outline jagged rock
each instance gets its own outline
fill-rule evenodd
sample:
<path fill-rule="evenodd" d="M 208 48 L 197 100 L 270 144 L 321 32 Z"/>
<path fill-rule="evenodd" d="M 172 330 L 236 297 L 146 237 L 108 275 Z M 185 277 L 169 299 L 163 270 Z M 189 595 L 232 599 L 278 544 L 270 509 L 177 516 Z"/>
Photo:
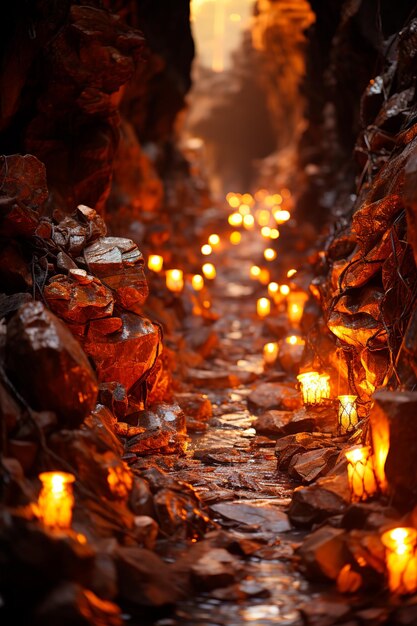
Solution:
<path fill-rule="evenodd" d="M 291 422 L 293 415 L 293 411 L 287 411 L 269 410 L 257 417 L 256 421 L 253 423 L 253 427 L 256 429 L 257 433 L 268 435 L 276 435 L 280 436 L 282 433 L 282 429 Z"/>
<path fill-rule="evenodd" d="M 300 395 L 293 386 L 279 383 L 261 383 L 248 395 L 248 407 L 255 413 L 263 412 L 272 409 L 276 409 L 285 411 L 299 409 L 302 405 L 302 401 Z"/>
<path fill-rule="evenodd" d="M 123 445 L 115 433 L 115 428 L 116 420 L 109 408 L 98 403 L 94 409 L 84 421 L 81 427 L 82 430 L 93 432 L 96 437 L 95 445 L 99 450 L 104 451 L 111 450 L 120 455 L 123 453 Z"/>
<path fill-rule="evenodd" d="M 299 453 L 293 456 L 288 469 L 289 475 L 306 483 L 311 483 L 319 477 L 328 473 L 334 466 L 338 458 L 339 452 L 336 448 L 323 448 L 316 450 L 311 450 L 304 453 Z"/>
<path fill-rule="evenodd" d="M 155 361 L 159 349 L 160 335 L 159 328 L 149 320 L 130 312 L 121 312 L 120 317 L 123 323 L 122 329 L 109 335 L 100 335 L 96 333 L 88 333 L 84 343 L 84 349 L 94 362 L 100 382 L 111 382 L 116 381 L 123 385 L 128 391 L 149 371 Z"/>
<path fill-rule="evenodd" d="M 126 390 L 124 386 L 117 382 L 109 382 L 99 384 L 99 394 L 98 398 L 100 402 L 110 409 L 117 418 L 122 419 L 128 411 L 129 404 Z"/>
<path fill-rule="evenodd" d="M 301 558 L 301 563 L 303 571 L 308 578 L 315 581 L 322 580 L 336 580 L 341 570 L 348 560 L 349 554 L 345 544 L 345 530 L 339 529 L 328 526 L 324 526 L 311 534 L 304 540 L 300 548 L 297 549 L 297 553 Z"/>
<path fill-rule="evenodd" d="M 74 278 L 74 274 L 70 272 L 68 277 L 61 275 L 54 276 L 44 290 L 44 295 L 53 312 L 61 318 L 70 323 L 85 324 L 88 320 L 112 316 L 114 303 L 111 291 L 104 286 L 101 282 L 96 279 L 81 283 L 78 279 Z"/>
<path fill-rule="evenodd" d="M 162 352 L 158 357 L 147 378 L 147 399 L 150 404 L 156 404 L 160 402 L 171 402 L 173 399 L 173 387 L 172 366 L 167 355 L 167 351 L 165 346 L 163 345 Z"/>
<path fill-rule="evenodd" d="M 206 423 L 212 416 L 212 405 L 206 394 L 194 393 L 188 392 L 190 393 L 176 393 L 175 398 L 185 415 L 187 430 L 199 430 L 204 429 Z"/>
<path fill-rule="evenodd" d="M 288 470 L 291 461 L 294 456 L 305 452 L 308 450 L 316 450 L 320 448 L 332 448 L 333 444 L 330 438 L 324 436 L 319 434 L 302 432 L 284 436 L 278 440 L 275 447 L 275 455 L 277 458 L 278 469 L 283 470 Z"/>
<path fill-rule="evenodd" d="M 191 575 L 193 583 L 198 590 L 203 590 L 207 591 L 221 587 L 225 587 L 233 583 L 242 569 L 238 559 L 223 548 L 213 548 L 196 560 L 191 566 Z"/>
<path fill-rule="evenodd" d="M 185 590 L 181 588 L 173 569 L 154 553 L 148 550 L 134 547 L 118 547 L 115 552 L 115 559 L 118 576 L 119 595 L 122 600 L 132 603 L 133 605 L 158 607 L 175 603 L 185 595 Z"/>
<path fill-rule="evenodd" d="M 144 262 L 143 255 L 132 240 L 114 237 L 106 237 L 98 240 L 83 250 L 88 269 L 102 280 L 101 281 L 115 293 L 116 302 L 122 307 L 133 312 L 139 313 L 148 295 L 148 288 L 144 268 Z"/>
<path fill-rule="evenodd" d="M 344 514 L 341 523 L 342 527 L 348 530 L 355 529 L 376 530 L 388 525 L 400 517 L 399 513 L 391 507 L 386 506 L 377 502 L 357 502 L 350 505 Z"/>
<path fill-rule="evenodd" d="M 199 388 L 200 387 L 212 389 L 223 389 L 237 387 L 241 384 L 241 381 L 237 375 L 232 373 L 227 373 L 223 371 L 209 370 L 199 370 L 189 368 L 187 375 L 187 381 L 194 386 Z"/>
<path fill-rule="evenodd" d="M 246 526 L 255 527 L 259 528 L 262 532 L 271 533 L 278 533 L 288 531 L 290 527 L 288 521 L 287 515 L 274 506 L 263 504 L 261 507 L 254 504 L 239 502 L 216 503 L 210 506 L 212 512 L 225 518 L 244 528 Z"/>
<path fill-rule="evenodd" d="M 154 517 L 155 513 L 152 495 L 147 481 L 135 475 L 133 478 L 133 485 L 129 500 L 129 504 L 131 509 L 135 515 Z"/>
<path fill-rule="evenodd" d="M 396 498 L 408 503 L 415 503 L 417 496 L 417 472 L 413 461 L 417 453 L 417 429 L 415 417 L 417 406 L 417 392 L 392 392 L 380 390 L 374 394 L 375 403 L 371 413 L 371 421 L 372 429 L 379 433 L 381 437 L 380 441 L 384 443 L 382 437 L 388 435 L 389 449 L 385 464 L 385 474 L 390 487 Z"/>
<path fill-rule="evenodd" d="M 115 604 L 107 600 L 100 599 L 91 591 L 74 582 L 63 582 L 46 596 L 35 610 L 35 626 L 54 626 L 59 623 L 63 625 L 84 626 L 96 626 L 101 623 L 107 626 L 122 626 L 123 622 L 120 608 Z"/>
<path fill-rule="evenodd" d="M 350 498 L 347 483 L 347 478 L 343 476 L 338 476 L 327 479 L 320 479 L 317 484 L 306 487 L 299 488 L 294 491 L 292 501 L 289 508 L 288 515 L 290 520 L 295 526 L 310 527 L 314 524 L 319 523 L 334 515 L 338 515 L 344 513 Z"/>
<path fill-rule="evenodd" d="M 58 415 L 61 422 L 71 427 L 77 427 L 94 407 L 98 391 L 96 379 L 87 358 L 78 343 L 61 321 L 49 312 L 41 302 L 32 302 L 23 305 L 10 321 L 7 329 L 6 364 L 12 378 L 27 401 L 37 410 L 52 410 Z M 27 376 L 29 370 L 31 375 Z"/>
<path fill-rule="evenodd" d="M 159 530 L 157 522 L 152 517 L 144 515 L 135 516 L 134 521 L 134 530 L 136 543 L 150 550 L 154 550 Z"/>
<path fill-rule="evenodd" d="M 185 417 L 181 408 L 177 405 L 160 404 L 146 410 L 135 413 L 134 415 L 137 419 L 137 425 L 144 431 L 128 439 L 126 446 L 126 450 L 141 455 L 151 454 L 156 451 L 169 454 L 175 452 L 183 452 L 187 440 L 185 422 Z M 131 414 L 128 419 L 133 419 Z M 129 430 L 126 435 L 129 437 Z"/>
<path fill-rule="evenodd" d="M 2 233 L 3 237 L 12 236 L 24 236 L 28 237 L 34 234 L 39 222 L 39 215 L 38 210 L 42 208 L 48 196 L 45 166 L 35 157 L 31 155 L 17 155 L 2 156 L 0 163 L 0 178 L 2 182 L 0 194 L 0 216 Z"/>

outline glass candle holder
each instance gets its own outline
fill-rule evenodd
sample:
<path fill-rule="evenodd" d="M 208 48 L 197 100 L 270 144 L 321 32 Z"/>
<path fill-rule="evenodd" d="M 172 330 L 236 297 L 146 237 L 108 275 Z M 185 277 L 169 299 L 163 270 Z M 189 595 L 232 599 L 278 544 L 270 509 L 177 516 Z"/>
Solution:
<path fill-rule="evenodd" d="M 339 401 L 338 415 L 339 429 L 342 434 L 346 434 L 354 429 L 358 422 L 358 415 L 357 411 L 356 402 L 357 396 L 353 395 L 341 395 L 337 397 Z"/>
<path fill-rule="evenodd" d="M 295 325 L 299 324 L 301 320 L 303 315 L 305 302 L 308 298 L 307 294 L 303 292 L 299 292 L 295 291 L 288 294 L 287 299 L 287 309 L 288 317 L 291 323 Z"/>
<path fill-rule="evenodd" d="M 315 404 L 319 403 L 321 399 L 320 384 L 320 376 L 318 372 L 312 371 L 310 372 L 306 372 L 298 375 L 297 378 L 300 384 L 301 390 L 303 397 L 303 401 L 305 405 Z"/>
<path fill-rule="evenodd" d="M 38 503 L 39 517 L 45 526 L 53 530 L 67 530 L 71 527 L 73 506 L 74 506 L 73 483 L 75 480 L 75 476 L 69 473 L 61 472 L 44 472 L 39 475 L 42 485 L 39 496 Z"/>
<path fill-rule="evenodd" d="M 417 561 L 415 552 L 417 536 L 416 529 L 408 527 L 399 527 L 387 531 L 382 534 L 381 540 L 385 548 L 385 561 L 389 588 L 391 593 L 402 595 L 415 593 L 417 590 Z"/>
<path fill-rule="evenodd" d="M 148 258 L 148 268 L 153 271 L 157 273 L 158 273 L 162 270 L 163 266 L 163 258 L 161 255 L 151 254 Z"/>
<path fill-rule="evenodd" d="M 323 374 L 319 376 L 320 392 L 320 398 L 321 400 L 325 399 L 329 399 L 331 394 L 330 385 L 330 376 L 327 374 Z"/>
<path fill-rule="evenodd" d="M 166 271 L 166 285 L 169 290 L 175 293 L 181 292 L 184 286 L 183 271 L 179 269 L 171 269 Z"/>
<path fill-rule="evenodd" d="M 264 297 L 257 299 L 257 313 L 259 317 L 263 318 L 269 315 L 271 310 L 271 304 L 269 299 Z"/>
<path fill-rule="evenodd" d="M 264 363 L 268 365 L 271 364 L 275 363 L 276 360 L 278 355 L 278 343 L 274 342 L 269 342 L 264 345 L 263 349 L 263 353 Z"/>
<path fill-rule="evenodd" d="M 368 446 L 356 446 L 345 452 L 345 456 L 348 462 L 347 470 L 352 502 L 358 502 L 366 500 L 377 492 L 377 485 L 374 465 L 372 455 L 372 449 Z"/>

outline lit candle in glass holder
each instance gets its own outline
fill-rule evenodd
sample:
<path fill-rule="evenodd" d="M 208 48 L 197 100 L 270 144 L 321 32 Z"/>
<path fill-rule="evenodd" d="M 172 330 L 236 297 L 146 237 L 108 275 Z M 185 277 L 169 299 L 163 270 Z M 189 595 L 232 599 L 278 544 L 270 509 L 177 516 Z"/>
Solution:
<path fill-rule="evenodd" d="M 173 292 L 181 292 L 183 288 L 184 284 L 183 275 L 183 271 L 179 269 L 171 269 L 166 271 L 166 285 L 169 290 Z"/>
<path fill-rule="evenodd" d="M 193 275 L 193 276 L 191 280 L 192 286 L 195 291 L 200 291 L 203 289 L 204 285 L 204 280 L 202 276 L 198 274 Z"/>
<path fill-rule="evenodd" d="M 345 452 L 346 459 L 348 460 L 348 479 L 351 495 L 352 502 L 364 501 L 376 493 L 377 487 L 374 465 L 370 446 L 356 446 Z"/>
<path fill-rule="evenodd" d="M 415 553 L 417 534 L 416 529 L 409 527 L 399 527 L 382 533 L 381 540 L 385 548 L 385 560 L 388 577 L 388 582 L 389 588 L 392 593 L 401 595 L 415 593 L 417 590 L 417 561 Z"/>
<path fill-rule="evenodd" d="M 253 215 L 249 214 L 243 217 L 243 225 L 245 229 L 249 230 L 253 229 L 255 223 L 255 219 Z"/>
<path fill-rule="evenodd" d="M 215 266 L 211 263 L 204 263 L 202 267 L 202 271 L 204 275 L 207 279 L 212 280 L 216 277 L 216 271 Z"/>
<path fill-rule="evenodd" d="M 260 277 L 261 273 L 261 269 L 260 267 L 256 265 L 252 265 L 249 272 L 252 279 L 256 280 Z"/>
<path fill-rule="evenodd" d="M 277 256 L 277 252 L 272 248 L 266 248 L 264 251 L 264 256 L 265 260 L 270 261 L 275 260 Z"/>
<path fill-rule="evenodd" d="M 279 287 L 278 283 L 274 282 L 270 282 L 268 286 L 268 294 L 271 298 L 275 300 L 279 291 Z"/>
<path fill-rule="evenodd" d="M 241 226 L 243 221 L 243 217 L 242 216 L 239 212 L 235 212 L 235 213 L 230 214 L 228 218 L 228 222 L 231 226 L 236 227 Z"/>
<path fill-rule="evenodd" d="M 341 433 L 344 434 L 349 432 L 354 429 L 354 428 L 358 422 L 358 415 L 357 411 L 356 402 L 357 396 L 353 395 L 338 395 L 339 404 L 338 413 L 339 428 Z"/>
<path fill-rule="evenodd" d="M 211 234 L 208 238 L 208 243 L 213 247 L 217 247 L 220 243 L 220 238 L 218 234 Z"/>
<path fill-rule="evenodd" d="M 320 376 L 318 372 L 313 371 L 307 372 L 297 375 L 297 380 L 299 381 L 304 404 L 306 405 L 319 403 L 321 399 L 320 386 Z"/>
<path fill-rule="evenodd" d="M 275 210 L 273 214 L 275 219 L 278 224 L 281 224 L 289 220 L 291 216 L 290 217 L 290 213 L 286 210 L 279 209 L 280 210 Z"/>
<path fill-rule="evenodd" d="M 271 306 L 270 300 L 268 298 L 262 297 L 257 300 L 257 313 L 262 319 L 270 314 Z"/>
<path fill-rule="evenodd" d="M 38 476 L 42 483 L 42 487 L 39 495 L 38 504 L 39 517 L 45 526 L 51 529 L 58 530 L 67 530 L 71 528 L 72 512 L 74 504 L 73 487 L 72 483 L 75 481 L 75 476 L 69 473 L 61 472 L 43 472 Z"/>
<path fill-rule="evenodd" d="M 203 255 L 208 256 L 212 253 L 212 248 L 210 244 L 204 244 L 201 248 L 201 252 Z"/>
<path fill-rule="evenodd" d="M 319 378 L 320 386 L 320 393 L 321 399 L 329 399 L 330 397 L 330 376 L 326 374 L 322 374 Z"/>
<path fill-rule="evenodd" d="M 279 290 L 280 294 L 287 297 L 290 292 L 290 287 L 286 284 L 282 284 L 281 286 L 280 284 Z"/>
<path fill-rule="evenodd" d="M 263 353 L 264 363 L 269 365 L 275 363 L 276 360 L 278 355 L 278 344 L 275 342 L 269 342 L 264 345 L 263 349 Z"/>
<path fill-rule="evenodd" d="M 163 267 L 163 257 L 159 255 L 153 254 L 148 256 L 148 268 L 153 271 L 157 273 L 161 271 Z"/>
<path fill-rule="evenodd" d="M 295 291 L 288 294 L 287 301 L 287 310 L 289 319 L 291 323 L 297 325 L 301 320 L 303 315 L 304 307 L 305 303 L 308 298 L 307 294 L 299 291 Z"/>

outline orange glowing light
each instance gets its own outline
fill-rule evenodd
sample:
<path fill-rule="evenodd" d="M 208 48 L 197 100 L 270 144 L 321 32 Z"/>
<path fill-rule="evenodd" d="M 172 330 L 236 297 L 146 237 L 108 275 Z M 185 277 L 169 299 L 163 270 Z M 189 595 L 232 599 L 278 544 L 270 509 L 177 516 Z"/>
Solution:
<path fill-rule="evenodd" d="M 241 226 L 243 221 L 243 218 L 241 214 L 237 212 L 230 214 L 228 218 L 228 223 L 232 226 L 234 227 Z"/>
<path fill-rule="evenodd" d="M 315 371 L 308 372 L 302 373 L 297 376 L 297 380 L 299 381 L 303 398 L 303 402 L 307 405 L 320 403 L 321 399 L 321 395 L 320 374 Z"/>
<path fill-rule="evenodd" d="M 242 16 L 240 14 L 236 13 L 233 13 L 229 15 L 229 17 L 230 21 L 235 22 L 239 22 L 242 20 Z"/>
<path fill-rule="evenodd" d="M 203 307 L 207 309 L 209 309 L 211 307 L 211 303 L 210 300 L 204 300 L 203 303 Z"/>
<path fill-rule="evenodd" d="M 264 199 L 264 201 L 265 205 L 271 207 L 275 204 L 274 201 L 273 195 L 267 195 Z"/>
<path fill-rule="evenodd" d="M 238 210 L 241 215 L 244 216 L 249 215 L 251 211 L 251 209 L 249 205 L 244 203 L 242 204 L 241 204 Z"/>
<path fill-rule="evenodd" d="M 203 289 L 204 285 L 204 281 L 203 277 L 199 274 L 194 274 L 191 281 L 192 282 L 192 286 L 195 291 L 200 291 Z"/>
<path fill-rule="evenodd" d="M 282 195 L 280 194 L 275 194 L 272 196 L 274 203 L 274 204 L 278 204 L 278 205 L 282 203 L 283 199 Z"/>
<path fill-rule="evenodd" d="M 171 269 L 166 271 L 166 285 L 169 290 L 176 293 L 181 292 L 184 286 L 183 271 L 179 269 Z"/>
<path fill-rule="evenodd" d="M 210 255 L 212 253 L 212 249 L 211 245 L 207 244 L 204 244 L 201 248 L 201 253 L 206 256 Z"/>
<path fill-rule="evenodd" d="M 241 242 L 242 236 L 240 232 L 238 231 L 234 231 L 230 234 L 230 238 L 229 239 L 231 244 L 233 245 L 237 245 Z"/>
<path fill-rule="evenodd" d="M 263 226 L 261 229 L 261 235 L 266 238 L 270 238 L 271 232 L 271 228 L 268 226 Z"/>
<path fill-rule="evenodd" d="M 283 210 L 279 209 L 279 210 L 273 212 L 274 218 L 278 224 L 281 224 L 289 220 L 291 216 L 288 210 Z"/>
<path fill-rule="evenodd" d="M 386 549 L 385 556 L 385 561 L 388 578 L 388 583 L 391 593 L 401 595 L 411 594 L 417 592 L 417 563 L 416 552 L 417 532 L 415 528 L 409 527 L 398 527 L 387 531 L 382 534 L 381 540 Z"/>
<path fill-rule="evenodd" d="M 285 338 L 285 342 L 291 345 L 299 345 L 304 346 L 305 344 L 305 340 L 300 337 L 296 335 L 292 335 Z"/>
<path fill-rule="evenodd" d="M 297 273 L 297 270 L 295 269 L 291 269 L 289 270 L 288 270 L 287 274 L 287 278 L 291 278 L 293 276 Z"/>
<path fill-rule="evenodd" d="M 271 228 L 270 233 L 270 238 L 274 240 L 279 238 L 280 234 L 277 228 Z"/>
<path fill-rule="evenodd" d="M 107 480 L 111 493 L 121 499 L 127 498 L 132 489 L 133 481 L 133 477 L 131 471 L 125 462 L 121 462 L 123 463 L 114 467 L 110 466 L 108 470 Z"/>
<path fill-rule="evenodd" d="M 270 248 L 266 248 L 264 251 L 264 256 L 265 260 L 270 261 L 275 260 L 277 256 L 277 252 L 274 249 Z"/>
<path fill-rule="evenodd" d="M 386 420 L 379 419 L 377 420 L 373 420 L 371 415 L 371 428 L 372 442 L 374 453 L 374 459 L 375 469 L 380 491 L 386 493 L 388 490 L 388 485 L 385 473 L 385 465 L 389 450 L 390 441 L 389 428 Z"/>
<path fill-rule="evenodd" d="M 358 415 L 357 411 L 356 402 L 357 396 L 353 395 L 338 395 L 339 404 L 338 415 L 339 424 L 339 428 L 342 434 L 347 433 L 354 429 L 354 428 L 358 422 Z"/>
<path fill-rule="evenodd" d="M 75 476 L 69 473 L 61 472 L 44 472 L 39 475 L 42 485 L 42 487 L 39 495 L 38 504 L 39 517 L 45 526 L 53 530 L 66 530 L 70 529 L 72 520 L 72 512 L 74 504 L 73 488 L 72 484 L 75 480 Z"/>
<path fill-rule="evenodd" d="M 154 254 L 150 254 L 148 258 L 148 268 L 153 271 L 157 273 L 161 271 L 163 267 L 163 257 L 159 255 Z"/>
<path fill-rule="evenodd" d="M 279 290 L 279 286 L 278 283 L 274 282 L 270 282 L 268 286 L 268 293 L 270 297 L 275 297 Z"/>
<path fill-rule="evenodd" d="M 216 277 L 216 271 L 215 266 L 211 263 L 204 263 L 202 267 L 202 271 L 204 275 L 207 279 L 212 280 Z"/>
<path fill-rule="evenodd" d="M 356 446 L 345 452 L 345 456 L 348 462 L 347 471 L 348 469 L 348 479 L 351 495 L 352 502 L 364 501 L 376 493 L 377 487 L 371 449 L 369 446 Z"/>
<path fill-rule="evenodd" d="M 269 315 L 271 310 L 271 304 L 269 299 L 264 297 L 257 299 L 257 313 L 259 317 L 263 318 Z"/>
<path fill-rule="evenodd" d="M 258 279 L 261 274 L 261 268 L 258 266 L 254 265 L 252 266 L 251 267 L 249 273 L 251 278 L 254 279 Z"/>
<path fill-rule="evenodd" d="M 258 223 L 261 226 L 268 226 L 270 219 L 270 213 L 269 211 L 265 209 L 260 209 L 262 210 L 257 211 L 256 215 Z"/>
<path fill-rule="evenodd" d="M 280 284 L 279 290 L 281 294 L 282 295 L 287 297 L 290 292 L 290 288 L 288 285 L 284 284 L 282 284 L 281 286 Z"/>
<path fill-rule="evenodd" d="M 269 283 L 270 279 L 270 273 L 268 269 L 264 268 L 262 268 L 261 271 L 259 278 L 259 280 L 261 284 L 266 285 Z"/>
<path fill-rule="evenodd" d="M 254 199 L 252 195 L 248 193 L 244 193 L 242 197 L 242 202 L 248 205 L 252 206 L 254 203 Z"/>
<path fill-rule="evenodd" d="M 218 234 L 211 234 L 208 238 L 208 243 L 213 247 L 215 247 L 219 245 L 220 243 L 220 238 Z"/>
<path fill-rule="evenodd" d="M 231 208 L 237 208 L 240 204 L 240 198 L 233 194 L 228 198 L 227 197 L 228 204 L 229 204 Z"/>
<path fill-rule="evenodd" d="M 255 220 L 253 215 L 249 214 L 243 217 L 243 225 L 245 229 L 250 230 L 254 227 Z"/>
<path fill-rule="evenodd" d="M 260 202 L 268 195 L 268 191 L 265 189 L 260 189 L 255 192 L 254 196 L 256 200 L 256 201 Z"/>
<path fill-rule="evenodd" d="M 264 345 L 263 350 L 263 356 L 265 364 L 272 364 L 275 362 L 278 355 L 278 344 L 275 342 L 269 342 Z"/>
<path fill-rule="evenodd" d="M 291 323 L 297 325 L 301 320 L 303 315 L 305 303 L 308 298 L 307 294 L 303 292 L 299 291 L 295 291 L 288 294 L 287 301 L 287 309 L 288 317 Z"/>

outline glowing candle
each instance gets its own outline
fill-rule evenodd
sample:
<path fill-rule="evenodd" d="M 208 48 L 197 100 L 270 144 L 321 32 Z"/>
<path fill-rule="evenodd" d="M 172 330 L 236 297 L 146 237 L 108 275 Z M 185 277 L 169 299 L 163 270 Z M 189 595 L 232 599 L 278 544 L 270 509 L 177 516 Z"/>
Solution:
<path fill-rule="evenodd" d="M 268 269 L 264 268 L 262 268 L 259 277 L 259 282 L 260 280 L 261 284 L 266 285 L 269 283 L 270 279 L 270 273 Z"/>
<path fill-rule="evenodd" d="M 273 215 L 275 219 L 278 224 L 284 223 L 290 219 L 290 213 L 286 210 L 279 209 L 279 210 L 274 211 Z"/>
<path fill-rule="evenodd" d="M 230 214 L 228 218 L 228 222 L 231 226 L 238 227 L 236 226 L 241 226 L 243 221 L 243 218 L 241 214 L 237 212 Z"/>
<path fill-rule="evenodd" d="M 240 232 L 238 231 L 233 231 L 230 235 L 230 243 L 233 245 L 238 245 L 241 241 L 242 236 Z"/>
<path fill-rule="evenodd" d="M 210 244 L 204 244 L 201 248 L 201 253 L 206 256 L 210 255 L 212 252 L 212 248 Z"/>
<path fill-rule="evenodd" d="M 297 272 L 297 270 L 295 269 L 289 269 L 287 273 L 287 277 L 290 278 L 296 274 Z"/>
<path fill-rule="evenodd" d="M 242 197 L 242 201 L 247 204 L 250 205 L 254 204 L 254 200 L 253 196 L 249 193 L 245 193 Z"/>
<path fill-rule="evenodd" d="M 270 219 L 270 213 L 267 209 L 262 209 L 256 213 L 257 220 L 259 225 L 264 227 L 268 226 Z"/>
<path fill-rule="evenodd" d="M 158 273 L 162 270 L 163 264 L 163 257 L 159 255 L 153 254 L 148 256 L 148 268 L 153 271 Z"/>
<path fill-rule="evenodd" d="M 340 432 L 343 434 L 347 433 L 354 429 L 355 426 L 358 422 L 358 417 L 356 405 L 356 400 L 357 396 L 353 395 L 338 395 L 339 403 L 338 416 Z"/>
<path fill-rule="evenodd" d="M 377 487 L 371 448 L 368 446 L 356 446 L 345 452 L 345 456 L 348 461 L 348 479 L 351 495 L 352 502 L 364 501 L 376 493 Z"/>
<path fill-rule="evenodd" d="M 74 500 L 72 485 L 76 478 L 71 474 L 63 472 L 44 472 L 39 475 L 42 485 L 38 501 L 39 516 L 45 526 L 51 529 L 63 530 L 67 530 L 71 527 L 72 515 Z"/>
<path fill-rule="evenodd" d="M 254 227 L 255 220 L 253 216 L 254 215 L 248 214 L 243 217 L 243 225 L 245 229 L 250 230 Z"/>
<path fill-rule="evenodd" d="M 261 273 L 261 268 L 258 266 L 254 265 L 252 266 L 251 267 L 249 273 L 250 273 L 250 277 L 253 279 L 257 279 L 260 277 Z"/>
<path fill-rule="evenodd" d="M 192 286 L 195 291 L 200 291 L 203 289 L 204 285 L 204 280 L 202 276 L 198 274 L 194 274 L 191 281 L 192 282 Z"/>
<path fill-rule="evenodd" d="M 281 294 L 282 295 L 287 297 L 290 292 L 290 288 L 288 285 L 284 284 L 282 284 L 281 286 L 280 284 L 279 290 Z"/>
<path fill-rule="evenodd" d="M 270 233 L 270 238 L 274 240 L 279 238 L 280 234 L 277 228 L 271 228 Z"/>
<path fill-rule="evenodd" d="M 270 248 L 266 248 L 264 251 L 264 257 L 267 261 L 271 261 L 276 259 L 277 255 L 277 253 L 274 249 Z"/>
<path fill-rule="evenodd" d="M 208 243 L 213 247 L 215 247 L 219 245 L 220 243 L 220 238 L 218 234 L 211 234 L 208 238 Z"/>
<path fill-rule="evenodd" d="M 303 401 L 305 405 L 319 403 L 321 399 L 320 390 L 320 376 L 318 372 L 313 371 L 309 372 L 306 372 L 298 375 L 297 378 L 300 384 L 301 390 L 303 397 Z"/>
<path fill-rule="evenodd" d="M 259 317 L 263 318 L 270 314 L 271 307 L 270 305 L 270 301 L 268 298 L 262 297 L 257 300 L 257 313 Z"/>
<path fill-rule="evenodd" d="M 202 271 L 205 277 L 210 280 L 214 279 L 216 276 L 216 271 L 215 266 L 211 263 L 204 263 L 202 267 Z"/>
<path fill-rule="evenodd" d="M 388 577 L 388 582 L 389 588 L 392 593 L 401 595 L 415 593 L 417 590 L 417 561 L 415 553 L 417 534 L 416 528 L 399 527 L 382 533 L 381 540 L 386 549 L 385 554 L 385 560 Z"/>
<path fill-rule="evenodd" d="M 241 215 L 244 216 L 249 215 L 251 211 L 250 207 L 248 204 L 242 203 L 244 204 L 241 204 L 238 210 Z"/>
<path fill-rule="evenodd" d="M 271 232 L 271 228 L 268 226 L 263 226 L 261 229 L 261 235 L 266 238 L 270 238 Z"/>
<path fill-rule="evenodd" d="M 389 442 L 390 440 L 388 423 L 386 419 L 371 420 L 371 426 L 372 444 L 374 452 L 374 459 L 375 469 L 379 487 L 382 493 L 388 492 L 388 485 L 385 473 L 385 464 L 389 450 Z"/>
<path fill-rule="evenodd" d="M 291 345 L 299 345 L 304 346 L 305 344 L 305 340 L 300 337 L 299 337 L 296 335 L 292 335 L 285 338 L 285 342 Z"/>
<path fill-rule="evenodd" d="M 291 323 L 297 325 L 301 320 L 303 315 L 305 302 L 308 298 L 307 294 L 303 292 L 299 291 L 295 291 L 288 294 L 287 301 L 287 307 L 288 317 Z"/>
<path fill-rule="evenodd" d="M 268 286 L 268 295 L 274 299 L 277 295 L 279 290 L 279 286 L 278 283 L 274 282 L 270 282 Z"/>
<path fill-rule="evenodd" d="M 329 399 L 330 397 L 330 376 L 326 374 L 323 374 L 319 376 L 320 389 L 320 395 L 321 399 Z"/>
<path fill-rule="evenodd" d="M 275 342 L 269 342 L 264 345 L 263 350 L 263 356 L 265 364 L 272 364 L 275 362 L 278 355 L 278 344 Z"/>
<path fill-rule="evenodd" d="M 171 269 L 166 271 L 166 285 L 169 290 L 173 292 L 181 292 L 183 288 L 184 284 L 183 275 L 183 271 L 179 269 Z"/>

